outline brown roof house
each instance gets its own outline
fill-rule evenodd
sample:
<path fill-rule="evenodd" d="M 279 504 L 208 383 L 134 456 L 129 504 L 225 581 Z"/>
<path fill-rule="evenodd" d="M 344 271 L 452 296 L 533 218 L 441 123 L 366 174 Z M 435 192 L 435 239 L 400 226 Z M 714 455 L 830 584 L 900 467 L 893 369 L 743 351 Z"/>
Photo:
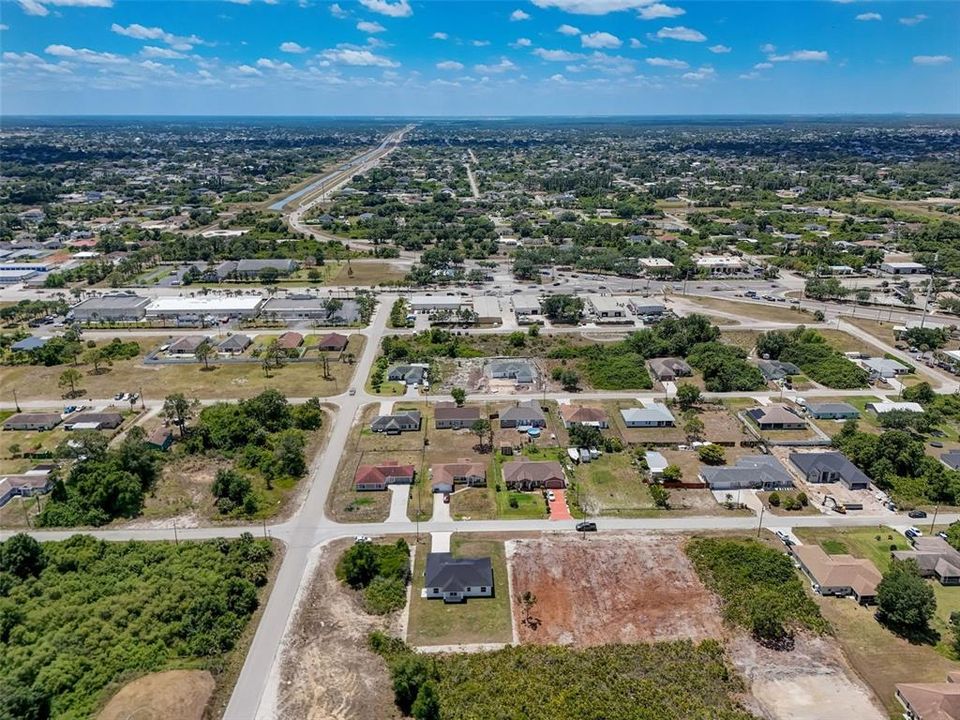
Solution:
<path fill-rule="evenodd" d="M 286 350 L 293 350 L 300 347 L 304 341 L 303 335 L 297 332 L 287 331 L 277 337 L 277 344 L 279 348 Z"/>
<path fill-rule="evenodd" d="M 505 463 L 502 467 L 502 472 L 504 483 L 508 489 L 519 490 L 548 489 L 562 489 L 566 487 L 564 471 L 560 463 L 556 461 L 530 461 L 524 459 Z"/>
<path fill-rule="evenodd" d="M 334 332 L 327 335 L 320 339 L 318 343 L 318 349 L 322 351 L 333 351 L 342 352 L 347 346 L 349 340 L 348 336 Z"/>
<path fill-rule="evenodd" d="M 411 465 L 402 465 L 393 460 L 376 465 L 360 465 L 355 472 L 354 487 L 356 491 L 377 491 L 386 490 L 389 484 L 412 484 L 416 469 Z"/>
<path fill-rule="evenodd" d="M 480 412 L 479 408 L 472 406 L 458 407 L 455 403 L 449 402 L 440 402 L 435 407 L 435 427 L 438 429 L 457 429 L 470 428 L 474 422 L 480 419 Z"/>
<path fill-rule="evenodd" d="M 471 461 L 465 458 L 461 458 L 456 462 L 431 465 L 431 484 L 433 492 L 449 493 L 454 491 L 456 485 L 465 485 L 469 487 L 481 487 L 486 486 L 486 467 L 484 463 Z"/>
<path fill-rule="evenodd" d="M 793 546 L 793 553 L 803 570 L 810 578 L 814 584 L 814 589 L 821 595 L 852 596 L 861 604 L 874 603 L 877 587 L 883 576 L 869 560 L 855 558 L 846 554 L 828 555 L 820 546 L 814 545 Z"/>
<path fill-rule="evenodd" d="M 902 683 L 896 685 L 896 696 L 906 711 L 904 717 L 910 720 L 960 720 L 960 671 L 952 671 L 947 674 L 947 683 Z"/>
<path fill-rule="evenodd" d="M 559 408 L 559 412 L 563 420 L 564 428 L 569 428 L 573 425 L 582 425 L 596 427 L 604 429 L 609 427 L 606 412 L 601 409 L 590 407 L 580 406 L 568 404 L 562 404 Z"/>
<path fill-rule="evenodd" d="M 806 428 L 806 421 L 783 405 L 771 405 L 752 409 L 746 412 L 747 416 L 754 421 L 760 430 L 801 430 Z"/>
<path fill-rule="evenodd" d="M 649 369 L 656 379 L 662 381 L 673 381 L 680 377 L 690 377 L 693 373 L 691 367 L 683 360 L 679 358 L 668 357 L 666 358 L 654 358 L 649 361 Z"/>

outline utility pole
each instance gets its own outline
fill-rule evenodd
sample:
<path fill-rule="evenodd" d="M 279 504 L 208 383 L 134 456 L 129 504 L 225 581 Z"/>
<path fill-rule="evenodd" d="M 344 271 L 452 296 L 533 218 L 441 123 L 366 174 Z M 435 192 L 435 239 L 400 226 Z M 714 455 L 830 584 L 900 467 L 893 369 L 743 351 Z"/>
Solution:
<path fill-rule="evenodd" d="M 177 530 L 176 522 L 174 519 L 173 524 L 173 531 L 174 533 L 175 545 L 179 545 Z"/>
<path fill-rule="evenodd" d="M 939 510 L 939 503 L 935 508 L 930 528 L 930 533 L 933 534 L 936 521 Z"/>
<path fill-rule="evenodd" d="M 141 409 L 145 411 L 145 404 L 142 386 L 140 386 L 139 391 L 140 398 L 141 404 Z"/>
<path fill-rule="evenodd" d="M 15 402 L 15 408 L 17 413 L 21 413 L 21 409 L 19 405 L 16 389 L 13 389 L 13 395 Z"/>
<path fill-rule="evenodd" d="M 764 512 L 765 507 L 762 503 L 760 512 L 757 533 L 757 537 L 759 538 L 761 533 L 762 527 L 762 523 Z"/>
<path fill-rule="evenodd" d="M 928 281 L 928 285 L 924 305 L 923 312 L 920 324 L 921 330 L 924 326 L 928 311 L 929 304 L 934 284 L 935 274 L 939 256 L 939 250 L 935 254 L 931 269 L 930 270 L 930 277 Z"/>

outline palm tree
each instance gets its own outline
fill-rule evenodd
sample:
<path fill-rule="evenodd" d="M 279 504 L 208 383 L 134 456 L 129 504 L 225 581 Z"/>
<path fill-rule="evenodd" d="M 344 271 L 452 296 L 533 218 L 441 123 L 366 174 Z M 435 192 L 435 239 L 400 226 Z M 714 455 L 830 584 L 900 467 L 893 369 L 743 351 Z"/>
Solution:
<path fill-rule="evenodd" d="M 205 370 L 209 370 L 209 360 L 214 354 L 214 349 L 212 344 L 208 339 L 204 339 L 197 347 L 194 354 L 197 360 L 203 362 Z"/>

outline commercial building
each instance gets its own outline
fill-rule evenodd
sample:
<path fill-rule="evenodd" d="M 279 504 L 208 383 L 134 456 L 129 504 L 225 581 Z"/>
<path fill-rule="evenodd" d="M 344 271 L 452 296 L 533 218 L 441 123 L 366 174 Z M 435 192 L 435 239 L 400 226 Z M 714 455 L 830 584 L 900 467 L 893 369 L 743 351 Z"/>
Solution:
<path fill-rule="evenodd" d="M 534 295 L 517 295 L 512 298 L 512 305 L 519 324 L 525 324 L 534 323 L 542 320 L 540 302 L 538 297 Z"/>
<path fill-rule="evenodd" d="M 146 309 L 150 303 L 150 299 L 131 294 L 112 294 L 84 300 L 73 307 L 66 317 L 80 323 L 111 322 L 135 322 L 144 319 Z"/>
<path fill-rule="evenodd" d="M 415 295 L 410 297 L 409 302 L 412 312 L 417 313 L 426 313 L 446 310 L 455 312 L 463 305 L 463 301 L 459 296 L 449 295 Z"/>
<path fill-rule="evenodd" d="M 922 274 L 927 272 L 926 267 L 922 264 L 914 262 L 907 262 L 887 261 L 880 264 L 880 271 L 894 275 Z"/>
<path fill-rule="evenodd" d="M 13 285 L 27 281 L 40 275 L 39 271 L 20 269 L 0 269 L 0 285 Z"/>
<path fill-rule="evenodd" d="M 499 299 L 495 297 L 485 296 L 477 296 L 473 298 L 473 310 L 477 315 L 478 322 L 485 323 L 499 323 L 502 319 L 502 313 Z"/>
<path fill-rule="evenodd" d="M 647 273 L 652 275 L 657 274 L 665 274 L 673 271 L 674 265 L 672 262 L 664 258 L 638 258 L 638 266 Z"/>
<path fill-rule="evenodd" d="M 163 297 L 155 299 L 146 306 L 146 317 L 152 319 L 174 320 L 199 319 L 209 316 L 235 318 L 251 318 L 256 316 L 264 302 L 263 296 L 255 295 L 244 295 L 236 296 L 213 294 L 190 297 Z"/>
<path fill-rule="evenodd" d="M 285 321 L 308 320 L 315 320 L 331 325 L 355 324 L 361 321 L 358 303 L 352 299 L 339 299 L 340 306 L 331 310 L 330 299 L 303 295 L 287 295 L 286 297 L 270 298 L 261 306 L 261 315 L 266 318 Z"/>
<path fill-rule="evenodd" d="M 244 280 L 255 279 L 267 274 L 275 274 L 279 276 L 288 276 L 297 270 L 297 264 L 294 260 L 286 259 L 242 259 L 238 261 L 226 261 L 217 266 L 214 272 L 218 280 L 231 279 L 235 278 Z"/>
<path fill-rule="evenodd" d="M 587 304 L 589 313 L 596 321 L 603 322 L 621 322 L 627 319 L 627 314 L 625 306 L 615 298 L 611 296 L 599 295 L 587 295 Z"/>
<path fill-rule="evenodd" d="M 667 307 L 661 303 L 654 302 L 644 298 L 632 298 L 627 302 L 630 309 L 637 315 L 646 318 L 658 318 L 666 313 Z"/>
<path fill-rule="evenodd" d="M 695 263 L 698 270 L 706 272 L 709 276 L 714 276 L 735 275 L 744 273 L 747 269 L 747 263 L 742 259 L 738 257 L 728 256 L 707 256 L 696 259 Z"/>

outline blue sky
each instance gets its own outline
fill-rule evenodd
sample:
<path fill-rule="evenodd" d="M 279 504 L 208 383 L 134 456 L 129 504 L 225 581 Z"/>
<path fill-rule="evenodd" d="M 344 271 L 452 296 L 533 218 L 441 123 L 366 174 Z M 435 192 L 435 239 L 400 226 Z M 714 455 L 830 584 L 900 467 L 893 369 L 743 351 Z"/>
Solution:
<path fill-rule="evenodd" d="M 960 113 L 960 2 L 781 1 L 521 0 L 427 0 L 343 0 L 337 4 L 315 0 L 0 0 L 0 98 L 3 114 L 448 115 L 578 115 L 896 113 Z"/>

